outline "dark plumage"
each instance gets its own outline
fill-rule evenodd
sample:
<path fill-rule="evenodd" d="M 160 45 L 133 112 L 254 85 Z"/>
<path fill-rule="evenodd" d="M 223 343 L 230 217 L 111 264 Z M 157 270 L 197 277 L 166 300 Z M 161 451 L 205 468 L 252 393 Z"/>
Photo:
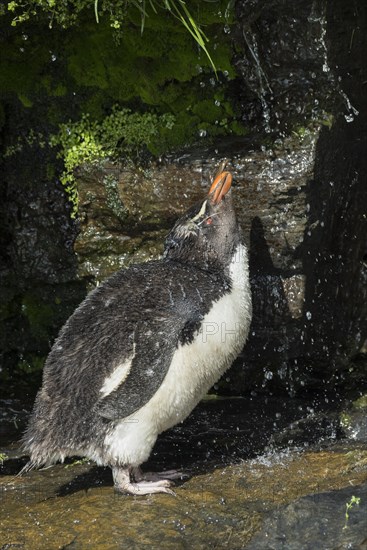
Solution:
<path fill-rule="evenodd" d="M 42 387 L 38 393 L 29 425 L 23 439 L 24 448 L 30 455 L 30 461 L 24 470 L 61 460 L 68 456 L 80 454 L 112 468 L 116 489 L 135 494 L 171 492 L 168 480 L 145 481 L 139 467 L 149 456 L 158 434 L 184 419 L 211 386 L 229 366 L 242 348 L 247 336 L 251 315 L 251 299 L 248 280 L 247 255 L 241 241 L 231 198 L 231 175 L 226 171 L 217 177 L 206 199 L 193 207 L 177 222 L 167 238 L 164 255 L 160 260 L 132 266 L 115 274 L 89 294 L 63 327 L 46 361 Z"/>

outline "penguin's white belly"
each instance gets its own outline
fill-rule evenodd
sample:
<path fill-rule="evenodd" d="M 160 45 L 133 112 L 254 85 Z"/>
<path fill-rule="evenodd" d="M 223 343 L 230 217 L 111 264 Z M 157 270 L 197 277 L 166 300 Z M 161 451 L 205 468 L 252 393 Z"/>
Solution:
<path fill-rule="evenodd" d="M 244 323 L 240 305 L 240 297 L 238 292 L 232 292 L 216 302 L 211 310 L 204 318 L 199 332 L 197 333 L 193 342 L 187 345 L 179 346 L 173 357 L 169 370 L 160 388 L 148 405 L 151 411 L 154 410 L 159 433 L 184 420 L 204 395 L 229 367 L 241 350 L 243 346 L 246 336 Z"/>
<path fill-rule="evenodd" d="M 105 438 L 105 447 L 108 455 L 125 464 L 138 465 L 147 460 L 158 434 L 185 419 L 200 400 L 212 386 L 229 367 L 241 350 L 246 340 L 251 319 L 251 298 L 249 286 L 246 250 L 240 244 L 232 260 L 230 270 L 232 281 L 232 291 L 216 301 L 202 322 L 201 327 L 191 343 L 179 346 L 175 352 L 165 379 L 153 397 L 140 409 L 117 425 L 113 431 Z"/>

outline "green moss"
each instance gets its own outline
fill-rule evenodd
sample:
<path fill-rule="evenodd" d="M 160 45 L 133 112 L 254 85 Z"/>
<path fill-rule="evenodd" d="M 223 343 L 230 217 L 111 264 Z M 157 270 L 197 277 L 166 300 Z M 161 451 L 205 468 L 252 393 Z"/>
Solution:
<path fill-rule="evenodd" d="M 230 131 L 235 135 L 243 135 L 241 136 L 247 135 L 250 131 L 250 129 L 243 126 L 240 122 L 236 120 L 232 120 L 229 124 Z"/>
<path fill-rule="evenodd" d="M 330 129 L 331 129 L 335 121 L 335 118 L 333 114 L 332 113 L 328 113 L 324 111 L 321 116 L 319 121 L 322 125 L 327 127 Z"/>
<path fill-rule="evenodd" d="M 192 108 L 192 112 L 198 116 L 202 121 L 207 122 L 213 122 L 217 119 L 220 114 L 220 110 L 218 106 L 212 100 L 206 99 L 196 103 Z"/>
<path fill-rule="evenodd" d="M 60 147 L 60 156 L 64 159 L 65 169 L 61 179 L 73 207 L 72 217 L 76 216 L 78 205 L 78 196 L 74 176 L 74 169 L 82 164 L 98 162 L 109 156 L 126 155 L 131 156 L 137 153 L 143 146 L 155 148 L 155 139 L 159 134 L 159 128 L 170 130 L 174 124 L 174 116 L 166 114 L 160 116 L 150 113 L 133 113 L 127 109 L 120 109 L 115 105 L 111 114 L 103 119 L 101 123 L 91 120 L 88 115 L 84 115 L 81 120 L 75 123 L 70 122 L 61 125 L 59 134 L 52 136 L 50 141 L 51 145 Z M 108 187 L 109 191 L 112 194 L 112 188 Z M 119 213 L 123 211 L 119 208 Z"/>
<path fill-rule="evenodd" d="M 47 163 L 46 168 L 46 175 L 48 179 L 49 180 L 53 180 L 55 176 L 55 167 L 53 164 L 49 163 Z"/>
<path fill-rule="evenodd" d="M 352 405 L 354 409 L 360 410 L 367 409 L 367 394 L 363 395 L 361 397 L 354 401 Z"/>
<path fill-rule="evenodd" d="M 99 0 L 100 23 L 96 24 L 93 11 L 83 9 L 88 5 L 82 0 L 78 0 L 73 16 L 68 7 L 76 2 L 54 3 L 32 1 L 28 3 L 36 9 L 38 16 L 8 32 L 6 39 L 0 37 L 0 47 L 3 54 L 0 61 L 0 92 L 14 95 L 22 101 L 23 108 L 31 113 L 32 124 L 25 121 L 25 128 L 7 148 L 9 154 L 20 154 L 25 146 L 50 144 L 57 147 L 64 166 L 62 181 L 73 206 L 73 217 L 77 213 L 78 198 L 74 178 L 74 170 L 79 164 L 96 162 L 107 157 L 127 157 L 138 158 L 141 151 L 149 150 L 154 156 L 207 138 L 234 133 L 241 134 L 245 131 L 228 97 L 227 91 L 230 79 L 235 76 L 231 63 L 232 49 L 225 28 L 231 20 L 231 15 L 227 13 L 228 2 L 201 2 L 194 0 L 186 4 L 190 13 L 209 39 L 205 44 L 217 69 L 217 78 L 213 71 L 210 59 L 198 45 L 184 26 L 167 11 L 148 9 L 144 22 L 144 31 L 141 35 L 141 12 L 137 9 L 125 10 L 122 32 L 117 37 L 111 30 L 111 23 L 104 0 Z M 57 28 L 49 29 L 49 18 L 42 14 L 44 10 L 52 12 L 55 21 L 64 27 L 68 11 L 71 25 L 76 15 L 79 25 L 61 31 Z M 30 125 L 39 138 L 31 143 L 27 137 Z M 116 2 L 109 6 L 119 20 L 122 15 Z M 19 14 L 23 6 L 15 1 L 14 14 Z"/>
<path fill-rule="evenodd" d="M 204 3 L 199 0 L 184 1 L 180 0 L 167 0 L 163 2 L 156 0 L 137 2 L 133 0 L 95 0 L 94 5 L 94 15 L 97 23 L 101 22 L 104 15 L 109 14 L 109 19 L 104 18 L 104 24 L 109 26 L 116 30 L 115 36 L 119 41 L 123 35 L 121 29 L 126 30 L 127 23 L 131 21 L 143 31 L 150 28 L 157 29 L 155 22 L 159 21 L 159 27 L 164 26 L 167 30 L 174 22 L 177 29 L 177 21 L 181 24 L 180 30 L 192 39 L 205 55 L 208 61 L 216 72 L 216 67 L 213 61 L 212 56 L 207 47 L 208 39 L 202 28 L 202 24 L 211 24 L 221 19 L 222 22 L 228 22 L 230 17 L 229 3 L 218 0 Z M 55 22 L 65 28 L 72 26 L 82 17 L 81 13 L 92 6 L 89 0 L 66 0 L 59 2 L 52 0 L 30 0 L 23 2 L 12 0 L 7 4 L 8 12 L 13 13 L 11 22 L 12 26 L 28 21 L 43 12 L 48 20 L 51 28 Z M 6 9 L 0 10 L 0 15 L 4 15 Z M 215 4 L 214 10 L 209 4 Z"/>

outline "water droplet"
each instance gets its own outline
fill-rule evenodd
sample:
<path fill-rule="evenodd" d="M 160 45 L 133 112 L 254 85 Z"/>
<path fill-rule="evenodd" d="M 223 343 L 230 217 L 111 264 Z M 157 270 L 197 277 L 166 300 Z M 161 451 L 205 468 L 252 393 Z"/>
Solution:
<path fill-rule="evenodd" d="M 312 315 L 310 311 L 307 311 L 306 313 L 306 317 L 309 321 L 310 319 L 311 321 Z"/>

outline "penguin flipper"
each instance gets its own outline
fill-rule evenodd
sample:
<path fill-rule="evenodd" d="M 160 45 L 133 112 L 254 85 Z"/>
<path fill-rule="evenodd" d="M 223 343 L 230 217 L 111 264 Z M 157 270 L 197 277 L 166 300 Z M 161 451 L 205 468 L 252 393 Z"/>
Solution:
<path fill-rule="evenodd" d="M 135 332 L 133 353 L 129 360 L 129 370 L 127 376 L 107 395 L 101 397 L 96 404 L 97 414 L 109 420 L 121 420 L 129 416 L 144 406 L 153 396 L 161 385 L 169 369 L 178 338 L 177 324 L 171 319 L 157 318 L 154 323 L 150 320 L 145 323 L 140 323 Z"/>

